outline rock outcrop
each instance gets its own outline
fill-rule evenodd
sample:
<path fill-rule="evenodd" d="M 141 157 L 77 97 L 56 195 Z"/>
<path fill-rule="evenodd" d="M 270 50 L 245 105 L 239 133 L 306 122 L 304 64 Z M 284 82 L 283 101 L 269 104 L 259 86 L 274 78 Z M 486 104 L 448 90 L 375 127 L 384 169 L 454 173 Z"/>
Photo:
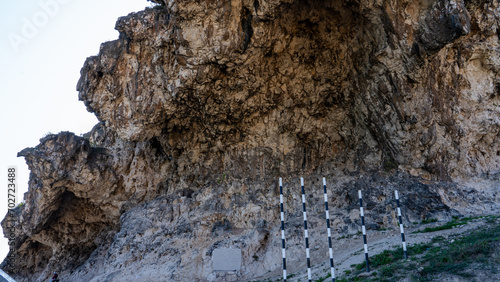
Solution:
<path fill-rule="evenodd" d="M 500 4 L 497 0 L 453 1 L 394 0 L 390 1 L 248 0 L 219 1 L 154 1 L 158 6 L 118 19 L 119 40 L 103 43 L 99 54 L 86 60 L 78 84 L 79 97 L 101 122 L 83 138 L 67 132 L 43 138 L 37 147 L 23 150 L 19 155 L 25 157 L 31 171 L 29 190 L 19 216 L 15 253 L 18 259 L 11 274 L 21 281 L 42 281 L 55 269 L 70 281 L 177 281 L 253 279 L 281 269 L 277 177 L 284 177 L 289 261 L 292 268 L 300 265 L 302 240 L 300 198 L 297 176 L 306 176 L 313 262 L 325 259 L 321 176 L 327 176 L 332 208 L 331 215 L 335 237 L 358 232 L 357 189 L 366 194 L 368 229 L 386 228 L 395 224 L 393 189 L 401 191 L 404 216 L 410 221 L 472 213 L 498 212 L 500 177 Z M 234 272 L 214 272 L 211 263 L 212 250 L 223 247 L 240 248 L 243 255 L 242 270 Z"/>

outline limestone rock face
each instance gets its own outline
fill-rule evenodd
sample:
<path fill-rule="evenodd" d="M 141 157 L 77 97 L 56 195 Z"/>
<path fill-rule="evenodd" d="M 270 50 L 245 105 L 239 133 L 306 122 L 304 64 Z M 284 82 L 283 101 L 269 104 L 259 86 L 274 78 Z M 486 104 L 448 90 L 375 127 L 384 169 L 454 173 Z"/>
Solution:
<path fill-rule="evenodd" d="M 84 138 L 66 132 L 44 138 L 39 146 L 21 151 L 31 170 L 30 187 L 20 214 L 16 250 L 19 259 L 13 275 L 21 281 L 42 281 L 55 269 L 70 281 L 235 280 L 263 277 L 281 269 L 281 260 L 277 177 L 284 177 L 289 261 L 297 267 L 302 256 L 302 241 L 299 176 L 306 177 L 310 213 L 311 243 L 319 249 L 312 258 L 320 261 L 327 246 L 321 246 L 325 234 L 321 177 L 327 176 L 332 208 L 332 225 L 337 236 L 359 231 L 356 190 L 364 190 L 369 230 L 395 225 L 393 190 L 399 189 L 406 220 L 417 221 L 430 217 L 445 219 L 453 215 L 492 212 L 498 208 L 500 180 L 500 3 L 496 0 L 471 1 L 456 0 L 330 1 L 308 0 L 154 1 L 158 6 L 119 19 L 115 28 L 121 33 L 117 41 L 103 43 L 99 55 L 86 59 L 78 85 L 79 97 L 101 122 Z M 242 270 L 228 273 L 212 271 L 211 256 L 214 249 L 226 247 L 242 249 Z"/>

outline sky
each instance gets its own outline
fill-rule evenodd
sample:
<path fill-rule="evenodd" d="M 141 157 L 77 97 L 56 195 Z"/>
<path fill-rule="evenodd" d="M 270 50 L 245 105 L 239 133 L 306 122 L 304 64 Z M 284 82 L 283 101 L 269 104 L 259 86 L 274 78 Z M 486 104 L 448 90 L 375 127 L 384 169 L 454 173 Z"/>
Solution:
<path fill-rule="evenodd" d="M 23 158 L 18 158 L 17 153 L 27 147 L 35 147 L 44 135 L 64 131 L 70 131 L 79 135 L 88 132 L 98 122 L 94 115 L 88 112 L 83 102 L 79 101 L 76 86 L 83 65 L 86 58 L 97 54 L 101 43 L 119 38 L 118 33 L 114 28 L 116 20 L 120 17 L 152 5 L 146 0 L 25 0 L 21 1 L 0 1 L 0 8 L 0 186 L 0 218 L 3 219 L 8 207 L 8 168 L 16 167 L 17 203 L 21 202 L 28 187 L 29 171 Z M 0 230 L 0 263 L 8 253 L 8 242 Z"/>

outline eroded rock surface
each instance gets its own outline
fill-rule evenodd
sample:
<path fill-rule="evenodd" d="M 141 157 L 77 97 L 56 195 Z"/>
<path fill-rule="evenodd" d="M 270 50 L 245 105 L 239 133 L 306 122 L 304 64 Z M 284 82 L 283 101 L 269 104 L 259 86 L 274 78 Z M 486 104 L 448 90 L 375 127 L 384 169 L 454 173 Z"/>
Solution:
<path fill-rule="evenodd" d="M 332 224 L 335 236 L 359 232 L 357 204 L 357 190 L 365 191 L 368 229 L 375 229 L 395 225 L 393 190 L 400 189 L 404 214 L 409 222 L 431 217 L 445 219 L 453 215 L 498 212 L 500 178 L 500 44 L 500 4 L 497 0 L 483 1 L 375 1 L 263 0 L 205 1 L 154 1 L 158 6 L 118 19 L 119 40 L 103 43 L 99 54 L 86 60 L 77 86 L 80 98 L 101 122 L 84 138 L 65 132 L 42 139 L 39 146 L 21 151 L 31 169 L 30 186 L 19 219 L 21 228 L 17 237 L 18 271 L 11 273 L 21 281 L 42 281 L 55 268 L 71 281 L 228 280 L 251 279 L 281 268 L 277 177 L 284 177 L 289 263 L 299 267 L 302 255 L 302 225 L 298 176 L 306 176 L 313 258 L 320 261 L 326 250 L 321 176 L 327 176 L 332 208 Z M 210 253 L 218 247 L 241 248 L 243 256 L 242 271 L 231 273 L 213 272 Z"/>

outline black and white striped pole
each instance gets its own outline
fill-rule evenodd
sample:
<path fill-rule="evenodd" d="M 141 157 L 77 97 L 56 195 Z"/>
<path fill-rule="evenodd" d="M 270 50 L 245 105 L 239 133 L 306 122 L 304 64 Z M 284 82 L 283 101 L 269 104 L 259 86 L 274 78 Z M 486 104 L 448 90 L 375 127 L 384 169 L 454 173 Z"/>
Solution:
<path fill-rule="evenodd" d="M 285 242 L 284 221 L 284 216 L 283 195 L 283 189 L 282 178 L 279 178 L 280 194 L 280 207 L 281 227 L 282 248 L 283 272 L 283 281 L 287 281 L 286 266 L 286 247 Z"/>
<path fill-rule="evenodd" d="M 301 182 L 302 200 L 303 211 L 304 225 L 305 243 L 306 249 L 307 267 L 308 277 L 308 281 L 312 281 L 311 268 L 310 263 L 310 259 L 309 242 L 308 238 L 307 219 L 305 197 L 304 183 L 304 179 L 300 177 Z"/>
<path fill-rule="evenodd" d="M 328 201 L 326 185 L 326 179 L 324 176 L 323 178 L 324 198 L 325 204 L 326 222 L 327 226 L 328 242 L 329 246 L 330 264 L 332 281 L 335 282 L 335 273 L 333 257 L 332 241 L 331 237 L 331 233 L 329 216 Z"/>
<path fill-rule="evenodd" d="M 360 213 L 362 224 L 362 230 L 364 246 L 365 255 L 366 265 L 366 271 L 369 272 L 370 272 L 369 261 L 368 255 L 368 251 L 366 235 L 366 231 L 364 219 L 364 213 L 362 199 L 362 194 L 361 190 L 358 190 L 359 199 L 360 207 Z"/>
<path fill-rule="evenodd" d="M 400 228 L 401 235 L 403 248 L 404 254 L 405 259 L 408 259 L 407 253 L 407 249 L 405 239 L 404 229 L 402 221 L 402 217 L 399 199 L 399 195 L 397 190 L 395 190 L 395 194 L 397 206 L 397 210 Z"/>

